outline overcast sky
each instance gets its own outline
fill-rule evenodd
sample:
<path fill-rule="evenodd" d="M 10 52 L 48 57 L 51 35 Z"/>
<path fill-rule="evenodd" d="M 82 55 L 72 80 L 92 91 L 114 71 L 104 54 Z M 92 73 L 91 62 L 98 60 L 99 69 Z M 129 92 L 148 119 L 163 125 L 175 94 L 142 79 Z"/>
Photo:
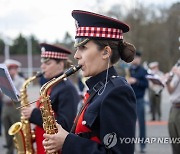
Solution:
<path fill-rule="evenodd" d="M 26 36 L 32 34 L 36 36 L 38 40 L 43 41 L 53 42 L 56 40 L 61 40 L 67 30 L 73 37 L 75 34 L 75 27 L 74 20 L 71 15 L 72 10 L 77 10 L 79 9 L 89 11 L 97 12 L 98 8 L 103 8 L 104 10 L 108 10 L 110 6 L 116 3 L 123 3 L 127 10 L 131 8 L 135 8 L 138 3 L 139 2 L 143 1 L 145 4 L 170 5 L 174 2 L 176 2 L 179 0 L 98 0 L 100 2 L 104 2 L 99 6 L 95 6 L 97 0 L 4 0 L 0 0 L 0 35 L 7 36 L 13 39 L 20 33 Z"/>

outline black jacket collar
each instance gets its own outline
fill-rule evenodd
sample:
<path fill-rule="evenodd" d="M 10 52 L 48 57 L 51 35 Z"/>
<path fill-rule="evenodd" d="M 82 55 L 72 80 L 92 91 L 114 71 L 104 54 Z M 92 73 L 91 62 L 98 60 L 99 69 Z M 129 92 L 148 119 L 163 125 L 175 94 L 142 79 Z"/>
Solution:
<path fill-rule="evenodd" d="M 105 83 L 106 76 L 107 70 L 104 70 L 104 71 L 100 73 L 95 76 L 91 77 L 86 81 L 86 84 L 88 87 L 90 91 L 94 86 L 95 85 L 99 82 L 101 82 Z M 114 67 L 113 66 L 109 68 L 108 77 L 108 81 L 110 77 L 113 76 L 117 76 L 117 73 Z"/>

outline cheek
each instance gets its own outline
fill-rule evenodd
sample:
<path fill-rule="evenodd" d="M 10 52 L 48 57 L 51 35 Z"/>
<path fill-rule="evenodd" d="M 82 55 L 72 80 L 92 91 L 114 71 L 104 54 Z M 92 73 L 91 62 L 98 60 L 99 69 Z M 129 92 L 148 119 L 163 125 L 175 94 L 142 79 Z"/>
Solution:
<path fill-rule="evenodd" d="M 45 71 L 48 73 L 46 74 L 50 74 L 53 70 L 54 69 L 51 65 L 47 65 L 49 66 L 46 66 Z"/>
<path fill-rule="evenodd" d="M 48 66 L 46 69 L 46 75 L 45 73 L 46 78 L 51 78 L 53 76 L 54 68 L 52 66 Z"/>
<path fill-rule="evenodd" d="M 92 56 L 92 55 L 88 57 L 85 61 L 85 72 L 83 72 L 87 74 L 86 75 L 90 76 L 94 74 L 95 73 L 98 66 L 98 60 L 97 56 Z"/>
<path fill-rule="evenodd" d="M 48 71 L 51 75 L 55 72 L 57 72 L 55 71 L 59 69 L 55 66 L 51 66 L 48 68 Z"/>
<path fill-rule="evenodd" d="M 85 62 L 87 61 L 87 63 L 89 63 L 93 64 L 97 59 L 97 58 L 99 55 L 93 52 L 94 53 L 89 53 L 84 56 Z M 90 50 L 90 52 L 91 52 L 91 51 Z"/>
<path fill-rule="evenodd" d="M 94 57 L 91 55 L 85 55 L 84 57 L 84 61 L 85 65 L 89 70 L 91 66 L 92 66 L 94 62 Z"/>

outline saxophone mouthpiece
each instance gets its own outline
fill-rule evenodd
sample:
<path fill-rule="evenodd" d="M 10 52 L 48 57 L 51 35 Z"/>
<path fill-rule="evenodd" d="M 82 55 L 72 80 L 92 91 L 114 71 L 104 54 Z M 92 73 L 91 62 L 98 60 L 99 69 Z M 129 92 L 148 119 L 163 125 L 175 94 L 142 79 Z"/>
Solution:
<path fill-rule="evenodd" d="M 74 66 L 68 69 L 65 73 L 66 77 L 67 77 L 79 70 L 82 66 L 83 65 L 77 65 L 75 66 Z"/>
<path fill-rule="evenodd" d="M 78 70 L 82 67 L 82 65 L 78 65 L 76 66 Z"/>
<path fill-rule="evenodd" d="M 36 75 L 37 78 L 40 77 L 45 73 L 43 72 L 37 72 Z"/>

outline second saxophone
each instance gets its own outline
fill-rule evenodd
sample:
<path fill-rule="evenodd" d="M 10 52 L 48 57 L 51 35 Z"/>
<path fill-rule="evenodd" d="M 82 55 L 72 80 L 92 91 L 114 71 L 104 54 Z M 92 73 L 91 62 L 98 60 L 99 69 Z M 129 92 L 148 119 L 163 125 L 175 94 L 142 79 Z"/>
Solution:
<path fill-rule="evenodd" d="M 33 131 L 32 129 L 31 131 L 31 126 L 29 120 L 25 119 L 22 115 L 21 117 L 21 122 L 17 122 L 12 125 L 9 129 L 8 133 L 10 134 L 8 135 L 12 135 L 14 136 L 13 139 L 18 154 L 34 154 L 35 152 L 34 148 L 33 147 L 33 140 L 35 139 L 35 135 Z M 29 104 L 27 92 L 27 88 L 30 83 L 31 82 L 37 78 L 43 75 L 41 74 L 43 73 L 37 73 L 36 75 L 29 78 L 25 81 L 20 91 L 20 96 L 21 106 L 24 106 Z"/>

